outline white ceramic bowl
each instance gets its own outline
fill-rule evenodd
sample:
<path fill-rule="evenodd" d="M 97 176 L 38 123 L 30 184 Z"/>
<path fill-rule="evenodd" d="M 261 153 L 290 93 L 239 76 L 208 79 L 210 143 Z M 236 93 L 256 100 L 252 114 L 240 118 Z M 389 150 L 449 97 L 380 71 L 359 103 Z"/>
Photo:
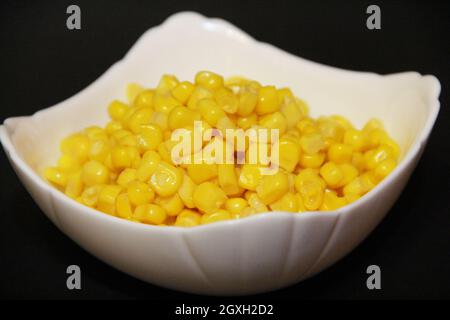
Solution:
<path fill-rule="evenodd" d="M 440 85 L 436 77 L 410 72 L 383 76 L 371 73 L 346 71 L 317 64 L 289 54 L 267 44 L 258 42 L 229 23 L 218 19 L 208 19 L 198 14 L 186 12 L 174 15 L 161 25 L 146 32 L 122 60 L 114 65 L 102 76 L 86 89 L 65 101 L 28 117 L 8 118 L 0 128 L 1 141 L 14 169 L 25 186 L 40 207 L 56 226 L 86 250 L 117 269 L 150 283 L 183 291 L 206 294 L 229 295 L 258 293 L 283 287 L 310 277 L 331 265 L 358 245 L 375 227 L 391 207 L 405 185 L 422 153 L 438 112 Z M 224 222 L 192 228 L 160 227 L 134 223 L 107 215 L 84 206 L 70 199 L 46 183 L 40 176 L 43 168 L 55 162 L 58 155 L 58 144 L 61 138 L 88 125 L 105 123 L 107 118 L 106 105 L 114 98 L 123 98 L 124 87 L 132 81 L 154 86 L 163 73 L 174 73 L 181 79 L 192 79 L 196 71 L 205 69 L 212 70 L 227 76 L 244 75 L 266 83 L 291 87 L 296 94 L 309 102 L 313 115 L 342 114 L 359 126 L 372 117 L 381 118 L 389 132 L 401 145 L 403 159 L 393 173 L 359 201 L 333 212 L 312 212 L 297 214 L 278 212 L 263 214 L 237 221 Z"/>

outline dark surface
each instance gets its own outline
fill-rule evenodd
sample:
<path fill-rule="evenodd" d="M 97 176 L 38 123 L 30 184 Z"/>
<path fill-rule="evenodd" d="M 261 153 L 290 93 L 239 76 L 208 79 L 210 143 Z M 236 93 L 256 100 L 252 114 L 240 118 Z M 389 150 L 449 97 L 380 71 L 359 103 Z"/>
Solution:
<path fill-rule="evenodd" d="M 208 16 L 218 16 L 230 21 L 259 40 L 271 43 L 294 54 L 322 63 L 343 68 L 387 73 L 413 70 L 437 76 L 443 85 L 440 114 L 422 159 L 402 195 L 386 218 L 365 242 L 340 262 L 314 278 L 288 288 L 255 297 L 259 300 L 340 298 L 344 299 L 415 298 L 450 298 L 450 206 L 449 106 L 450 2 L 421 2 L 403 1 L 377 2 L 382 11 L 382 30 L 368 31 L 365 26 L 367 2 L 338 2 L 294 1 L 290 4 L 265 1 L 247 1 L 239 4 L 228 1 L 167 1 L 60 1 L 27 3 L 22 1 L 0 1 L 1 78 L 0 121 L 10 116 L 27 115 L 68 98 L 95 80 L 113 63 L 121 58 L 140 35 L 149 28 L 159 24 L 172 13 L 184 10 L 198 11 Z M 134 279 L 111 268 L 84 251 L 55 228 L 35 204 L 17 178 L 1 150 L 0 249 L 0 298 L 136 298 L 189 300 L 202 298 L 159 288 Z M 67 5 L 77 3 L 82 9 L 82 31 L 68 31 L 65 26 Z M 80 265 L 82 272 L 82 291 L 66 290 L 66 267 L 72 264 Z M 372 264 L 380 265 L 382 272 L 382 290 L 370 291 L 366 288 L 366 267 Z"/>

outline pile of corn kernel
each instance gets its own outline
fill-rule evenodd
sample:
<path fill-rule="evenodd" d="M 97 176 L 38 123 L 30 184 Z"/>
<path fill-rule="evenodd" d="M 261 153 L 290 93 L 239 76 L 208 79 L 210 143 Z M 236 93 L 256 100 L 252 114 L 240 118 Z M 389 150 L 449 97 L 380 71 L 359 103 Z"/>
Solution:
<path fill-rule="evenodd" d="M 262 85 L 255 81 L 239 78 L 224 79 L 213 72 L 203 71 L 196 74 L 194 83 L 187 81 L 180 82 L 175 76 L 164 75 L 155 89 L 147 89 L 132 83 L 127 88 L 128 102 L 112 101 L 107 109 L 111 120 L 103 127 L 93 126 L 71 135 L 60 142 L 61 155 L 56 166 L 47 168 L 44 173 L 45 178 L 68 196 L 85 205 L 117 217 L 153 225 L 195 226 L 223 220 L 236 219 L 272 210 L 295 212 L 337 209 L 356 200 L 373 188 L 396 167 L 400 147 L 388 135 L 379 120 L 371 119 L 360 131 L 343 117 L 335 115 L 314 119 L 308 116 L 308 108 L 305 102 L 295 97 L 290 89 Z M 171 157 L 171 131 L 180 128 L 192 129 L 192 121 L 202 121 L 205 128 L 225 129 L 262 127 L 279 130 L 279 171 L 272 175 L 261 175 L 258 164 L 173 164 Z"/>

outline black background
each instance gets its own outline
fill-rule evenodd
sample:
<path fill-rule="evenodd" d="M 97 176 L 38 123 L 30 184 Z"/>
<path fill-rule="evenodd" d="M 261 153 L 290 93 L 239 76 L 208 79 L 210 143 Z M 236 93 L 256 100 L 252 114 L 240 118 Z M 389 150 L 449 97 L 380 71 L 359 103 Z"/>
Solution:
<path fill-rule="evenodd" d="M 285 289 L 251 298 L 263 302 L 285 299 L 353 299 L 450 298 L 450 195 L 449 108 L 450 6 L 448 1 L 373 1 L 242 1 L 238 2 L 226 1 L 73 1 L 0 1 L 0 16 L 1 72 L 0 121 L 10 116 L 27 115 L 68 98 L 84 88 L 98 77 L 112 64 L 121 58 L 144 31 L 160 23 L 171 14 L 183 10 L 197 11 L 207 16 L 223 17 L 258 39 L 275 45 L 289 52 L 317 62 L 348 69 L 388 73 L 412 70 L 437 76 L 442 85 L 441 110 L 427 148 L 410 182 L 387 217 L 365 242 L 340 262 L 313 278 Z M 199 301 L 205 298 L 164 289 L 144 283 L 112 269 L 80 248 L 54 227 L 35 204 L 15 175 L 1 150 L 0 249 L 0 298 L 38 298 L 89 299 L 142 298 L 183 301 Z M 71 4 L 79 4 L 82 14 L 82 31 L 69 31 L 66 27 L 66 7 Z M 72 264 L 80 265 L 82 272 L 82 291 L 66 290 L 66 267 Z M 370 31 L 366 28 L 366 9 L 371 3 L 381 6 L 382 30 Z M 382 289 L 371 291 L 366 288 L 366 267 L 372 264 L 380 265 L 382 273 Z M 220 298 L 209 298 L 210 302 L 217 303 Z"/>

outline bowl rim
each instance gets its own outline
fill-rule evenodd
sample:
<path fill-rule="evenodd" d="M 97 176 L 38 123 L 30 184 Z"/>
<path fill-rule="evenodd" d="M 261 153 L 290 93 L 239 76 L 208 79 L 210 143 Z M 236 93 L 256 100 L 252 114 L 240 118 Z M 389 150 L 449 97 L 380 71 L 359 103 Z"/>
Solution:
<path fill-rule="evenodd" d="M 58 200 L 64 202 L 87 215 L 110 223 L 122 225 L 127 228 L 186 234 L 201 232 L 206 229 L 232 228 L 260 221 L 271 221 L 278 219 L 300 220 L 314 218 L 337 218 L 361 206 L 372 199 L 386 186 L 392 183 L 406 168 L 414 159 L 428 138 L 436 120 L 440 107 L 439 96 L 441 89 L 440 81 L 433 75 L 422 75 L 416 72 L 405 72 L 382 75 L 378 73 L 348 70 L 322 64 L 308 60 L 285 51 L 272 45 L 255 39 L 234 25 L 220 18 L 209 18 L 192 11 L 183 11 L 170 16 L 159 25 L 152 27 L 143 33 L 128 51 L 123 58 L 112 65 L 104 73 L 85 88 L 74 95 L 54 105 L 40 110 L 29 116 L 14 117 L 6 118 L 0 128 L 0 140 L 8 157 L 15 166 L 51 197 L 50 201 Z M 225 32 L 251 45 L 266 47 L 280 55 L 295 60 L 299 60 L 330 72 L 336 72 L 387 78 L 403 75 L 409 75 L 424 79 L 428 79 L 431 83 L 431 89 L 432 102 L 426 102 L 430 108 L 425 124 L 415 140 L 392 173 L 384 179 L 369 192 L 354 202 L 336 210 L 328 211 L 309 211 L 296 213 L 281 211 L 273 211 L 261 213 L 243 219 L 229 220 L 187 228 L 175 226 L 160 226 L 134 222 L 104 213 L 91 207 L 86 206 L 67 196 L 49 184 L 20 157 L 11 139 L 16 126 L 20 121 L 31 118 L 39 118 L 40 114 L 62 106 L 89 90 L 95 90 L 97 84 L 116 72 L 128 61 L 140 43 L 146 41 L 152 34 L 169 25 L 178 23 L 182 24 L 188 22 L 216 28 L 221 33 Z M 58 224 L 58 215 L 53 211 L 56 224 Z"/>

